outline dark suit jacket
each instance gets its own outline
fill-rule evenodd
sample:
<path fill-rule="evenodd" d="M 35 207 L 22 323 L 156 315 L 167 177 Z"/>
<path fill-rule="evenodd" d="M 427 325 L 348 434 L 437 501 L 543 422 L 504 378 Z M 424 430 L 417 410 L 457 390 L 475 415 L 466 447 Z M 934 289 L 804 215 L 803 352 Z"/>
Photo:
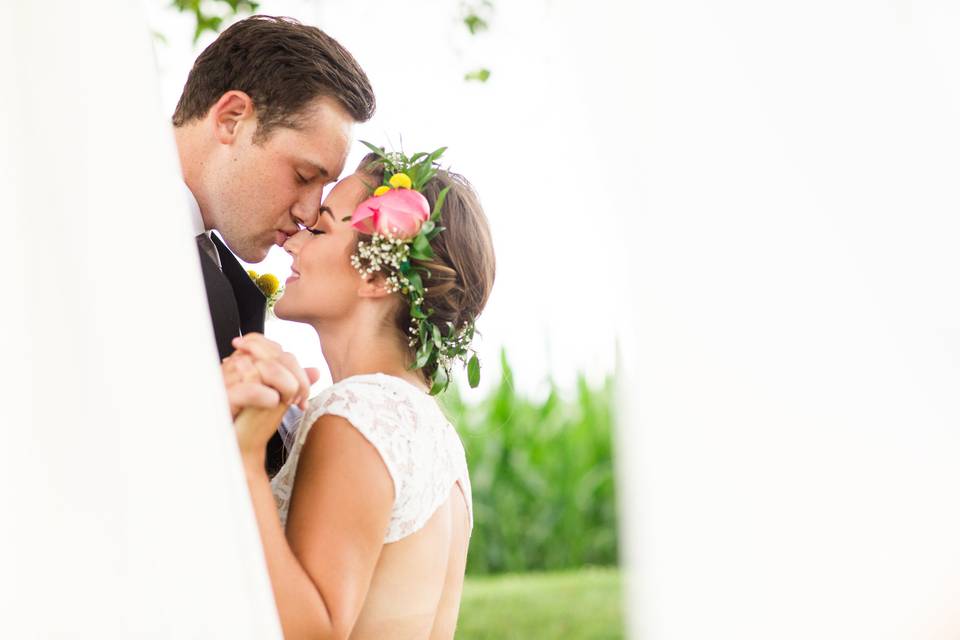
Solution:
<path fill-rule="evenodd" d="M 220 359 L 224 359 L 235 351 L 230 342 L 234 337 L 251 332 L 264 332 L 266 298 L 248 275 L 245 269 L 217 236 L 212 233 L 211 237 L 220 257 L 222 272 L 207 254 L 198 247 L 210 312 Z M 269 475 L 273 476 L 282 466 L 285 454 L 282 439 L 278 433 L 273 436 L 268 444 L 265 465 Z"/>

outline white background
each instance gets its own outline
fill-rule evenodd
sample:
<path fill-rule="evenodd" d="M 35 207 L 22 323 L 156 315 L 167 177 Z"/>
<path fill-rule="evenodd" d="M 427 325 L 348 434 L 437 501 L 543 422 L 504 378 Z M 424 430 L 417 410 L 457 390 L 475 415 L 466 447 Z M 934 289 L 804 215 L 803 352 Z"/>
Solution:
<path fill-rule="evenodd" d="M 628 416 L 619 429 L 620 480 L 631 587 L 631 623 L 644 639 L 943 639 L 960 637 L 960 511 L 956 494 L 960 481 L 960 267 L 957 176 L 960 169 L 958 10 L 955 3 L 828 1 L 798 3 L 677 1 L 640 3 L 634 16 L 638 213 L 630 225 L 635 244 L 634 305 L 624 305 L 629 347 L 621 379 Z"/>

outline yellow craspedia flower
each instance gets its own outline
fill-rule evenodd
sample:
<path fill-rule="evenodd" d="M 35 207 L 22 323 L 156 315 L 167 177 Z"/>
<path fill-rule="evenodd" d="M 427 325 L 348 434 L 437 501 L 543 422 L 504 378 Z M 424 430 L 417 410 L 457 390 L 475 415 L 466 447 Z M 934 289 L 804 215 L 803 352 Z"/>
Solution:
<path fill-rule="evenodd" d="M 256 271 L 252 270 L 247 270 L 248 276 L 255 281 L 259 278 L 259 274 Z"/>
<path fill-rule="evenodd" d="M 264 294 L 268 298 L 276 293 L 280 285 L 279 280 L 274 274 L 266 273 L 257 278 L 256 283 L 259 288 Z"/>
<path fill-rule="evenodd" d="M 385 185 L 382 185 L 375 190 L 373 194 L 375 196 L 380 196 L 389 191 L 390 191 L 390 187 Z"/>
<path fill-rule="evenodd" d="M 397 189 L 401 188 L 410 189 L 412 185 L 412 181 L 408 175 L 404 173 L 397 173 L 390 178 L 389 182 L 392 187 Z"/>

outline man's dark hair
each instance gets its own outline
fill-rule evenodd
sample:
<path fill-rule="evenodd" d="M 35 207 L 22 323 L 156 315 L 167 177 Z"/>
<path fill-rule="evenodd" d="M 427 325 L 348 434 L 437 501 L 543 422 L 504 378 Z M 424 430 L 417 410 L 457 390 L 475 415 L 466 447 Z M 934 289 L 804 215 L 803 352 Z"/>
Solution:
<path fill-rule="evenodd" d="M 332 38 L 318 28 L 301 24 L 294 19 L 265 16 L 253 16 L 232 25 L 201 53 L 191 70 L 172 119 L 174 126 L 181 126 L 193 120 L 203 118 L 224 93 L 234 89 L 247 93 L 253 101 L 259 125 L 254 139 L 258 142 L 266 140 L 271 130 L 279 126 L 299 128 L 299 117 L 317 98 L 330 97 L 338 101 L 356 122 L 366 122 L 375 111 L 375 98 L 368 78 L 352 55 Z"/>

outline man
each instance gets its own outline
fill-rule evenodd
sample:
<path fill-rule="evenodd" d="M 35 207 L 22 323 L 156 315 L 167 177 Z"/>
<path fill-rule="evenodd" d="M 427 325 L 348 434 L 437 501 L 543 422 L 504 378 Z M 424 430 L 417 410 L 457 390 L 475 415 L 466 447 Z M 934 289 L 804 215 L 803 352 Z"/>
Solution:
<path fill-rule="evenodd" d="M 354 123 L 367 121 L 375 110 L 375 98 L 367 76 L 349 53 L 324 32 L 289 19 L 255 16 L 230 26 L 196 59 L 172 119 L 178 151 L 194 219 L 201 263 L 220 359 L 233 353 L 232 338 L 264 329 L 265 299 L 234 255 L 249 263 L 262 262 L 272 245 L 281 245 L 301 228 L 315 225 L 324 186 L 336 180 L 344 167 Z M 268 473 L 275 474 L 282 464 L 284 449 L 279 432 L 268 445 L 266 464 Z M 306 387 L 310 387 L 306 376 L 294 361 L 290 367 Z M 231 396 L 232 412 L 240 411 L 237 400 Z M 223 241 L 211 234 L 216 229 Z"/>

